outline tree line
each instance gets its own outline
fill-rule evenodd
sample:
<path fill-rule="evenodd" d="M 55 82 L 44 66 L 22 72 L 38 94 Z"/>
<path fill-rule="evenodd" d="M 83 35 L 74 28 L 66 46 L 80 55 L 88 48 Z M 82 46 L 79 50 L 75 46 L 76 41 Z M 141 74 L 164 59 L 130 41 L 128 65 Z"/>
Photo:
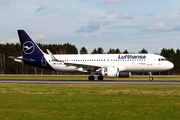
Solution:
<path fill-rule="evenodd" d="M 0 44 L 0 73 L 3 74 L 60 74 L 62 73 L 48 70 L 44 70 L 40 68 L 37 68 L 32 66 L 24 65 L 20 63 L 15 62 L 13 59 L 10 59 L 7 57 L 12 56 L 16 56 L 14 57 L 21 56 L 22 56 L 22 52 L 21 47 L 19 43 L 15 44 L 11 44 L 7 43 L 8 44 Z M 38 46 L 47 54 L 46 49 L 48 49 L 54 54 L 78 54 L 78 50 L 75 45 L 72 45 L 68 43 L 62 45 L 60 44 L 40 44 L 39 42 Z M 169 49 L 163 48 L 161 51 L 160 55 L 164 56 L 167 59 L 173 63 L 175 67 L 171 70 L 170 71 L 161 73 L 162 74 L 168 74 L 179 75 L 180 73 L 180 51 L 178 48 L 175 52 L 173 49 Z M 122 52 L 117 48 L 118 49 L 108 49 L 110 50 L 106 53 L 109 54 L 129 54 L 128 50 L 126 50 Z M 96 49 L 96 48 L 90 53 L 92 54 L 105 54 L 105 53 L 102 47 L 100 47 Z M 87 49 L 84 47 L 82 47 L 79 52 L 79 54 L 88 54 Z M 148 51 L 144 48 L 137 53 L 148 53 Z M 73 74 L 77 74 L 79 73 L 75 73 Z"/>

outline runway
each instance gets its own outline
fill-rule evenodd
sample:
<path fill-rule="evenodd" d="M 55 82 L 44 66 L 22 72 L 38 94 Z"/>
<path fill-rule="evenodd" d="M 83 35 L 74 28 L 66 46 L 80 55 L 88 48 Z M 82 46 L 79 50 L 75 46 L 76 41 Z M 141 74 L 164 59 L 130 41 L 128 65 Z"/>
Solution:
<path fill-rule="evenodd" d="M 140 80 L 112 80 L 96 81 L 80 80 L 23 80 L 7 79 L 0 79 L 0 83 L 11 83 L 28 84 L 120 84 L 137 85 L 180 85 L 180 81 L 156 81 Z"/>

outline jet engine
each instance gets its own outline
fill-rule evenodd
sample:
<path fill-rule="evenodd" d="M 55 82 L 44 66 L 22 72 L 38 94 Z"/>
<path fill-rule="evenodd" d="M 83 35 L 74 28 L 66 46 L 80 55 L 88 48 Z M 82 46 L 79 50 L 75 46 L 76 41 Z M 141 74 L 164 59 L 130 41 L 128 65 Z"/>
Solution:
<path fill-rule="evenodd" d="M 102 71 L 102 76 L 107 77 L 118 77 L 119 75 L 119 69 L 117 68 L 103 68 Z"/>
<path fill-rule="evenodd" d="M 102 71 L 102 76 L 107 77 L 113 77 L 111 78 L 115 77 L 119 77 L 126 78 L 131 76 L 131 73 L 129 72 L 119 72 L 119 68 L 114 68 L 108 67 L 110 68 L 106 67 L 108 68 L 103 68 Z"/>
<path fill-rule="evenodd" d="M 131 72 L 120 72 L 119 75 L 119 77 L 123 78 L 127 78 L 131 76 Z"/>

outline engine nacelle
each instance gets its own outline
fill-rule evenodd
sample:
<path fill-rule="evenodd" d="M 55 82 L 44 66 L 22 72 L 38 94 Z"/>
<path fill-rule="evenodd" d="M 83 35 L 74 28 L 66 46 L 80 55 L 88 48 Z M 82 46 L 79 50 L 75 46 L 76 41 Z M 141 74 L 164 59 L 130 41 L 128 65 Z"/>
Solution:
<path fill-rule="evenodd" d="M 131 72 L 119 72 L 119 77 L 126 78 L 130 77 L 131 76 Z"/>
<path fill-rule="evenodd" d="M 103 68 L 102 71 L 102 76 L 107 77 L 119 77 L 119 69 L 117 68 Z"/>

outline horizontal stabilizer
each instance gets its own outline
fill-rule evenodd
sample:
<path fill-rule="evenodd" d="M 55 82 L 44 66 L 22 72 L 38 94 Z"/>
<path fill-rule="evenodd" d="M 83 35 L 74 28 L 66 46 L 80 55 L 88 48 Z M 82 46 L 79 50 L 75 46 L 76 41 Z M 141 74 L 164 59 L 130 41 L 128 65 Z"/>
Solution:
<path fill-rule="evenodd" d="M 15 60 L 16 59 L 17 60 L 30 61 L 31 62 L 36 60 L 30 59 L 26 59 L 18 57 L 11 56 L 7 57 Z"/>

